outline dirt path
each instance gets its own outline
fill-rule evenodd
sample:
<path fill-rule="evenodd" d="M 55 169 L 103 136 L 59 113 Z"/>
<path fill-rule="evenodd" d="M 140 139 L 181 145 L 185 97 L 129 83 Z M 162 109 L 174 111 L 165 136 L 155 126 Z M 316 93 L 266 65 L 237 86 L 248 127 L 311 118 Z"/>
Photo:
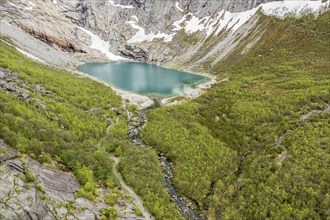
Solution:
<path fill-rule="evenodd" d="M 153 220 L 153 218 L 150 214 L 145 208 L 143 205 L 142 199 L 128 186 L 126 184 L 122 178 L 120 173 L 118 172 L 117 167 L 117 166 L 119 162 L 119 158 L 114 157 L 112 158 L 114 161 L 114 173 L 116 177 L 117 177 L 120 183 L 123 188 L 124 189 L 129 192 L 129 193 L 135 201 L 136 202 L 136 206 L 139 206 L 140 209 L 143 217 L 148 220 Z"/>
<path fill-rule="evenodd" d="M 136 206 L 139 206 L 140 209 L 143 217 L 148 220 L 154 219 L 153 218 L 144 207 L 141 198 L 128 186 L 126 184 L 122 178 L 120 173 L 118 172 L 117 167 L 117 166 L 119 162 L 119 158 L 115 157 L 111 157 L 114 161 L 114 167 L 113 171 L 115 175 L 118 179 L 123 189 L 125 189 L 132 197 L 135 201 L 136 202 Z M 110 123 L 107 128 L 107 132 L 109 132 L 110 128 L 114 125 L 118 123 L 119 119 L 120 118 L 116 118 L 116 120 L 114 123 Z"/>
<path fill-rule="evenodd" d="M 328 105 L 321 109 L 312 110 L 309 112 L 305 114 L 300 117 L 300 123 L 296 126 L 301 126 L 301 124 L 307 121 L 308 121 L 309 118 L 324 111 L 326 111 L 330 112 L 330 105 Z M 276 160 L 277 163 L 282 163 L 283 160 L 285 160 L 289 151 L 290 150 L 286 147 L 284 147 L 284 151 L 280 154 Z M 276 147 L 278 147 L 280 146 L 283 139 L 285 138 L 286 134 L 285 132 L 284 134 L 280 135 L 277 140 L 276 145 Z"/>

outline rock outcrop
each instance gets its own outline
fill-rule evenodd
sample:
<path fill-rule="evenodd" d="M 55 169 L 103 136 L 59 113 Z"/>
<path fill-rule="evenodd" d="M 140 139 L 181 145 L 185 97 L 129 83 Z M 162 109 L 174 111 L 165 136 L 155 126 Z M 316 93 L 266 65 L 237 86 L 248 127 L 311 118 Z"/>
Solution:
<path fill-rule="evenodd" d="M 95 220 L 99 219 L 101 210 L 109 206 L 103 202 L 103 197 L 107 194 L 112 192 L 106 189 L 99 188 L 100 196 L 96 198 L 94 203 L 84 198 L 77 198 L 75 193 L 79 190 L 80 185 L 71 173 L 60 170 L 57 166 L 43 165 L 25 155 L 20 154 L 18 151 L 8 146 L 0 139 L 0 205 L 0 219 L 9 220 L 20 220 L 41 219 L 45 220 L 60 219 L 72 219 Z M 142 219 L 135 215 L 135 205 L 125 198 L 118 201 L 116 208 L 120 214 L 120 219 Z"/>
<path fill-rule="evenodd" d="M 5 3 L 0 5 L 1 15 L 6 17 L 12 19 L 12 23 L 16 25 L 22 29 L 36 38 L 58 49 L 71 52 L 84 52 L 89 50 L 86 45 L 82 44 L 77 40 L 75 36 L 77 31 L 75 25 L 73 25 L 71 21 L 64 16 L 62 16 L 58 10 L 55 10 L 48 4 L 52 2 L 38 0 L 40 1 L 5 1 Z"/>
<path fill-rule="evenodd" d="M 6 69 L 2 68 L 0 68 L 0 89 L 7 91 L 16 95 L 20 98 L 24 99 L 26 100 L 30 98 L 30 94 L 29 96 L 30 91 L 24 88 L 20 87 L 17 83 L 18 78 L 18 74 L 17 73 L 13 73 Z"/>
<path fill-rule="evenodd" d="M 132 60 L 140 61 L 145 62 L 149 61 L 148 60 L 148 54 L 143 49 L 139 48 L 136 46 L 125 45 L 118 48 L 118 52 L 123 56 Z"/>

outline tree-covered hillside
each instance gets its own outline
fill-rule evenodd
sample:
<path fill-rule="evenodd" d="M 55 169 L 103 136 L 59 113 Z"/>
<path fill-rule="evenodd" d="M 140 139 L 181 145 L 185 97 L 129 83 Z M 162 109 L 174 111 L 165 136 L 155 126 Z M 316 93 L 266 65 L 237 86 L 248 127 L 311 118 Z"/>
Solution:
<path fill-rule="evenodd" d="M 177 188 L 184 194 L 197 202 L 201 210 L 205 211 L 210 219 L 327 219 L 329 215 L 329 181 L 330 145 L 329 110 L 324 110 L 330 103 L 330 13 L 328 12 L 316 18 L 312 16 L 306 16 L 300 19 L 288 18 L 283 20 L 263 16 L 259 22 L 266 30 L 257 44 L 244 56 L 240 54 L 245 45 L 241 45 L 239 49 L 223 62 L 217 64 L 213 70 L 219 80 L 229 77 L 229 81 L 220 83 L 212 87 L 208 92 L 196 99 L 177 106 L 162 107 L 149 113 L 149 121 L 143 132 L 143 138 L 151 146 L 169 155 L 174 163 L 174 181 Z M 320 112 L 305 120 L 300 117 L 313 110 L 320 110 Z"/>
<path fill-rule="evenodd" d="M 119 96 L 110 88 L 102 84 L 66 71 L 57 69 L 41 64 L 36 63 L 21 54 L 14 48 L 5 43 L 8 39 L 0 37 L 0 105 L 0 137 L 9 145 L 43 163 L 51 164 L 55 160 L 68 166 L 82 186 L 77 195 L 86 197 L 93 201 L 99 193 L 97 188 L 101 185 L 115 191 L 121 187 L 113 171 L 113 155 L 119 155 L 121 159 L 119 166 L 125 180 L 141 197 L 151 214 L 158 219 L 182 219 L 182 218 L 163 185 L 163 174 L 155 151 L 150 149 L 136 147 L 128 140 L 127 135 L 128 130 L 127 125 L 126 112 Z M 101 219 L 118 219 L 118 215 L 114 208 L 118 195 L 111 193 L 106 196 L 108 208 L 104 209 Z"/>

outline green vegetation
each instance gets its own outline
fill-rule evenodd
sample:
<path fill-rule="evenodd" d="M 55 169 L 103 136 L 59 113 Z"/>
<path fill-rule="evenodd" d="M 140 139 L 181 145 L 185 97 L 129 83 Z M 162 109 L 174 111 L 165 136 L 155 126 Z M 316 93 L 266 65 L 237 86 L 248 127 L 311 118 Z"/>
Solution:
<path fill-rule="evenodd" d="M 240 55 L 240 48 L 223 62 L 216 65 L 213 69 L 220 79 L 229 76 L 230 81 L 216 85 L 208 92 L 195 100 L 176 106 L 162 107 L 151 112 L 148 117 L 149 122 L 143 132 L 143 137 L 147 144 L 169 155 L 175 164 L 174 171 L 174 183 L 178 190 L 198 203 L 200 208 L 206 212 L 209 219 L 326 219 L 329 214 L 329 182 L 330 176 L 326 165 L 330 163 L 329 140 L 330 135 L 329 122 L 329 112 L 314 117 L 308 122 L 300 123 L 300 116 L 314 109 L 320 109 L 330 103 L 330 55 L 329 51 L 330 45 L 330 13 L 327 12 L 316 19 L 312 16 L 306 16 L 298 20 L 290 18 L 281 21 L 275 18 L 263 16 L 259 24 L 267 29 L 256 46 L 245 56 Z M 283 151 L 285 146 L 289 153 L 281 164 L 275 161 Z M 276 147 L 277 137 L 286 133 L 281 146 Z"/>
<path fill-rule="evenodd" d="M 113 207 L 109 207 L 101 210 L 101 214 L 100 219 L 103 220 L 115 220 L 119 219 L 119 214 L 115 208 Z"/>
<path fill-rule="evenodd" d="M 91 199 L 97 194 L 94 179 L 96 177 L 101 180 L 105 180 L 113 175 L 111 171 L 112 163 L 110 156 L 111 150 L 104 146 L 98 146 L 100 139 L 108 139 L 108 145 L 115 144 L 117 140 L 112 138 L 115 134 L 107 131 L 107 123 L 105 116 L 116 119 L 117 115 L 111 108 L 119 108 L 121 104 L 120 98 L 110 89 L 98 83 L 85 78 L 79 78 L 62 70 L 58 70 L 35 63 L 27 59 L 12 48 L 1 42 L 0 47 L 0 66 L 7 68 L 13 72 L 17 72 L 20 80 L 15 80 L 18 85 L 30 91 L 30 100 L 18 100 L 17 97 L 0 90 L 0 137 L 7 143 L 41 162 L 51 162 L 51 156 L 55 157 L 60 161 L 72 168 L 83 186 L 82 190 L 78 193 Z M 36 100 L 45 104 L 47 110 L 41 109 L 35 104 Z M 41 86 L 45 88 L 45 92 L 37 92 L 36 88 Z M 94 112 L 88 112 L 88 110 L 96 107 L 101 110 Z M 87 173 L 88 180 L 79 178 Z"/>
<path fill-rule="evenodd" d="M 114 191 L 116 187 L 121 188 L 118 180 L 113 173 L 113 163 L 111 157 L 115 154 L 122 156 L 120 167 L 126 182 L 137 190 L 137 194 L 141 195 L 147 207 L 157 219 L 181 219 L 180 215 L 163 185 L 163 175 L 155 151 L 134 146 L 127 138 L 127 120 L 121 106 L 121 99 L 110 88 L 89 79 L 76 76 L 65 71 L 56 69 L 32 62 L 14 49 L 0 41 L 0 66 L 13 72 L 17 72 L 19 77 L 16 81 L 20 87 L 30 90 L 30 100 L 19 99 L 14 95 L 0 90 L 0 136 L 7 144 L 18 149 L 22 152 L 43 163 L 50 163 L 53 158 L 69 166 L 82 186 L 77 195 L 92 199 L 99 194 L 95 184 L 99 183 L 106 186 Z M 113 207 L 118 198 L 113 192 L 106 200 L 109 207 L 102 211 L 101 219 L 116 219 L 119 215 Z M 42 85 L 47 92 L 41 93 L 34 90 L 38 85 Z M 37 99 L 41 100 L 45 105 L 46 109 L 39 109 Z M 111 118 L 114 124 L 110 126 L 106 117 Z M 127 106 L 132 112 L 137 109 L 133 106 Z"/>
<path fill-rule="evenodd" d="M 77 195 L 80 197 L 85 197 L 91 200 L 96 196 L 100 194 L 99 193 L 95 183 L 94 184 L 93 176 L 93 172 L 86 167 L 81 165 L 82 164 L 77 163 L 76 167 L 74 169 L 75 176 L 76 176 L 78 181 L 82 184 L 82 186 L 78 192 Z"/>
<path fill-rule="evenodd" d="M 136 211 L 135 211 L 137 216 L 141 216 L 142 214 L 141 210 L 139 205 L 136 204 Z"/>
<path fill-rule="evenodd" d="M 139 147 L 127 147 L 123 149 L 123 157 L 120 164 L 119 170 L 127 184 L 133 187 L 135 192 L 139 195 L 141 195 L 144 201 L 144 205 L 150 210 L 152 215 L 157 219 L 182 219 L 182 218 L 169 195 L 163 185 L 163 179 L 164 177 L 155 151 L 151 149 Z"/>

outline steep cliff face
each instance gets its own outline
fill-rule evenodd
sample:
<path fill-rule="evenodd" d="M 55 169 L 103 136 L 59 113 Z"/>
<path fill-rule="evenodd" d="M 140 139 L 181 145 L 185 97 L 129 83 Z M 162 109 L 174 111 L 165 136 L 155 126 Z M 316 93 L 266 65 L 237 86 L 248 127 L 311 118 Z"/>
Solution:
<path fill-rule="evenodd" d="M 60 50 L 69 52 L 93 54 L 90 48 L 92 38 L 78 26 L 90 31 L 109 43 L 110 51 L 133 60 L 156 63 L 162 65 L 168 63 L 176 57 L 180 56 L 180 60 L 188 62 L 191 57 L 196 56 L 196 51 L 200 49 L 202 41 L 211 34 L 205 34 L 205 27 L 221 25 L 220 19 L 224 19 L 227 15 L 252 9 L 269 0 L 226 0 L 218 1 L 196 0 L 170 0 L 166 1 L 160 0 L 153 1 L 141 0 L 106 0 L 98 1 L 76 0 L 71 1 L 55 0 L 33 0 L 29 1 L 7 0 L 0 5 L 2 18 L 12 25 L 17 26 L 36 38 Z M 1 23 L 3 30 L 5 24 Z M 210 32 L 210 27 L 206 30 Z"/>
<path fill-rule="evenodd" d="M 196 55 L 196 50 L 199 50 L 200 45 L 196 42 L 189 39 L 187 44 L 181 40 L 189 37 L 189 35 L 194 34 L 202 29 L 203 24 L 216 26 L 220 19 L 226 15 L 224 13 L 240 12 L 252 9 L 262 3 L 267 2 L 267 0 L 256 1 L 252 0 L 247 1 L 237 0 L 208 1 L 202 0 L 192 0 L 188 1 L 184 0 L 177 1 L 173 0 L 164 1 L 160 0 L 153 1 L 127 0 L 119 1 L 82 1 L 58 2 L 56 6 L 65 17 L 70 18 L 72 22 L 87 29 L 93 30 L 93 32 L 110 42 L 112 51 L 133 60 L 156 63 L 162 65 L 169 62 L 179 55 L 186 55 L 179 60 L 186 60 Z M 209 35 L 202 34 L 195 39 L 201 40 Z M 69 10 L 73 8 L 78 9 L 75 11 Z M 176 36 L 176 42 L 172 41 Z"/>
<path fill-rule="evenodd" d="M 1 23 L 3 34 L 8 23 L 16 26 L 38 39 L 59 50 L 79 54 L 79 59 L 90 59 L 94 60 L 99 57 L 115 60 L 122 59 L 114 54 L 116 54 L 129 59 L 179 68 L 187 68 L 200 71 L 209 71 L 214 64 L 225 58 L 239 45 L 246 45 L 242 53 L 246 52 L 263 35 L 263 27 L 256 27 L 261 13 L 280 17 L 284 17 L 289 15 L 298 16 L 309 13 L 318 14 L 329 8 L 329 1 L 278 1 L 268 2 L 271 0 L 221 0 L 217 1 L 197 0 L 103 0 L 96 1 L 82 0 L 65 1 L 61 0 L 32 0 L 28 1 L 12 0 L 4 0 L 0 6 L 2 21 L 6 21 L 7 23 Z"/>

